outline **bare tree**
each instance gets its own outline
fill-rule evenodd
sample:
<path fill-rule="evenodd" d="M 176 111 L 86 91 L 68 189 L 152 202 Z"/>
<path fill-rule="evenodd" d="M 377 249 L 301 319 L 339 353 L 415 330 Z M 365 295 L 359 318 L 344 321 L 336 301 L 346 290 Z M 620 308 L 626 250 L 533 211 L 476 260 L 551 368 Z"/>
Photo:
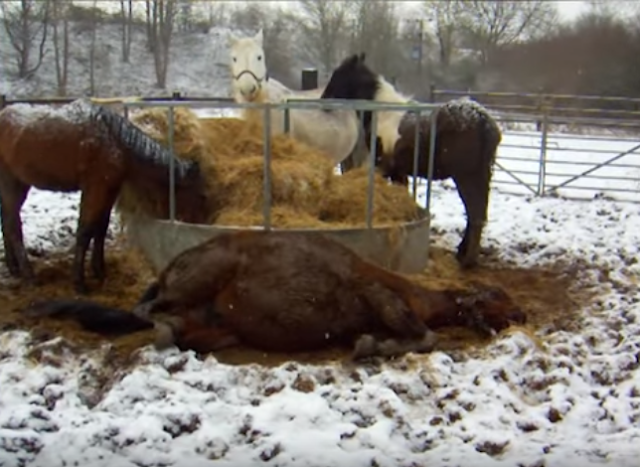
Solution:
<path fill-rule="evenodd" d="M 177 4 L 175 0 L 145 0 L 147 24 L 148 44 L 154 58 L 154 65 L 156 77 L 156 83 L 158 87 L 165 88 L 169 63 L 171 41 L 173 34 L 174 21 L 177 8 Z"/>
<path fill-rule="evenodd" d="M 46 0 L 21 0 L 17 2 L 0 2 L 3 24 L 11 45 L 16 52 L 15 56 L 18 78 L 28 78 L 34 75 L 41 65 L 45 54 L 45 46 L 48 30 L 50 1 Z M 37 42 L 38 48 L 35 64 L 32 64 L 32 51 Z"/>
<path fill-rule="evenodd" d="M 178 30 L 183 32 L 187 32 L 193 29 L 194 23 L 193 5 L 193 0 L 176 0 L 178 4 L 176 10 L 176 21 L 178 26 Z"/>
<path fill-rule="evenodd" d="M 91 36 L 89 54 L 89 62 L 90 94 L 91 96 L 95 95 L 96 86 L 95 79 L 96 45 L 99 13 L 97 6 L 97 0 L 93 0 L 90 18 L 90 30 Z"/>
<path fill-rule="evenodd" d="M 53 33 L 53 44 L 56 74 L 57 92 L 59 96 L 65 96 L 67 90 L 69 55 L 69 18 L 67 12 L 67 8 L 68 4 L 62 0 L 51 0 L 52 4 L 51 11 L 51 18 Z"/>
<path fill-rule="evenodd" d="M 451 64 L 452 56 L 456 47 L 456 40 L 460 30 L 461 19 L 465 11 L 463 3 L 458 0 L 442 1 L 426 0 L 423 5 L 425 17 L 433 26 L 433 31 L 438 47 L 438 60 L 441 67 L 448 68 Z"/>
<path fill-rule="evenodd" d="M 331 71 L 345 52 L 341 49 L 350 35 L 345 32 L 349 24 L 349 13 L 354 4 L 350 2 L 317 0 L 300 0 L 304 17 L 303 27 L 306 34 L 308 48 L 313 51 L 314 59 L 318 60 L 326 73 Z"/>
<path fill-rule="evenodd" d="M 396 4 L 389 0 L 357 0 L 352 3 L 351 29 L 352 33 L 351 42 L 351 52 L 367 52 L 367 62 L 380 73 L 393 77 L 397 77 L 399 65 L 398 59 L 401 55 L 400 45 L 398 41 L 398 20 L 395 9 Z"/>
<path fill-rule="evenodd" d="M 133 24 L 133 0 L 120 0 L 121 35 L 122 47 L 122 61 L 125 63 L 129 63 L 130 58 Z"/>
<path fill-rule="evenodd" d="M 490 54 L 498 48 L 522 40 L 535 38 L 545 34 L 554 23 L 557 18 L 557 10 L 554 3 L 543 0 L 513 1 L 460 0 L 464 13 L 461 20 L 468 35 L 468 39 L 472 41 L 480 52 L 483 63 L 488 62 Z"/>

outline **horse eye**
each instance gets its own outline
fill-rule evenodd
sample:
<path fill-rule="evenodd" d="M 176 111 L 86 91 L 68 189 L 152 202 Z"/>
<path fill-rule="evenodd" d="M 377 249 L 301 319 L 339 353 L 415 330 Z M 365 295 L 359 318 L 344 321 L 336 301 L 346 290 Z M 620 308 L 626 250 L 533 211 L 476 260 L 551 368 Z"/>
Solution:
<path fill-rule="evenodd" d="M 258 61 L 261 61 L 262 60 L 262 56 L 260 54 L 257 58 Z"/>
<path fill-rule="evenodd" d="M 237 60 L 237 58 L 236 57 L 232 57 L 233 62 L 236 62 Z"/>

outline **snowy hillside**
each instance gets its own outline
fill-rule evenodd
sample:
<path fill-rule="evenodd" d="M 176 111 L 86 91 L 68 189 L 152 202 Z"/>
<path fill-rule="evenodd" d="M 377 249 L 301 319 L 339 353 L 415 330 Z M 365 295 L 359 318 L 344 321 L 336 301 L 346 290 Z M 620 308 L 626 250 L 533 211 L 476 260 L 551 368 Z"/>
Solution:
<path fill-rule="evenodd" d="M 225 96 L 229 94 L 229 77 L 227 65 L 227 28 L 213 28 L 207 33 L 200 32 L 176 33 L 173 38 L 166 90 L 157 89 L 152 55 L 145 49 L 145 30 L 140 27 L 134 29 L 130 63 L 121 62 L 120 33 L 118 24 L 105 24 L 98 27 L 96 46 L 96 95 L 101 96 L 132 95 L 163 95 L 176 91 L 191 95 Z M 51 43 L 48 39 L 43 65 L 31 80 L 19 80 L 12 78 L 15 68 L 14 52 L 6 34 L 0 34 L 0 59 L 2 63 L 0 78 L 0 93 L 13 97 L 56 96 L 56 78 L 54 52 Z M 68 95 L 75 96 L 88 94 L 90 89 L 89 67 L 90 33 L 76 25 L 70 25 L 70 51 Z"/>

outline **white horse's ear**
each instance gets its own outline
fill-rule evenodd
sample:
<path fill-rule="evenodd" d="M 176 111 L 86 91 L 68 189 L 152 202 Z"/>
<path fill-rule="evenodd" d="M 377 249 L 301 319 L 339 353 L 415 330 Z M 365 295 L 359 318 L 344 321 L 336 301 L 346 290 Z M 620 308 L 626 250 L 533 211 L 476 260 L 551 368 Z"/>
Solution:
<path fill-rule="evenodd" d="M 240 38 L 234 34 L 233 33 L 229 33 L 227 41 L 229 47 L 234 47 L 232 46 L 236 45 Z"/>
<path fill-rule="evenodd" d="M 262 48 L 264 37 L 263 30 L 261 27 L 254 37 L 254 39 Z"/>

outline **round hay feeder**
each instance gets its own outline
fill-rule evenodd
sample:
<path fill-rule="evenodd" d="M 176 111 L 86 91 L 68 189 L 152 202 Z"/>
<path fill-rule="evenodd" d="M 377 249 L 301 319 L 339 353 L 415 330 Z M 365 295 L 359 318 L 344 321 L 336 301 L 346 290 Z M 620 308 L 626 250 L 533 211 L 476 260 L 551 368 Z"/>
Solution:
<path fill-rule="evenodd" d="M 428 245 L 430 217 L 428 216 L 419 220 L 393 226 L 365 228 L 295 229 L 285 229 L 289 231 L 321 233 L 341 243 L 372 262 L 398 272 L 410 274 L 422 272 L 428 264 Z M 263 227 L 239 227 L 215 225 L 190 224 L 182 222 L 139 217 L 126 219 L 127 237 L 134 247 L 139 248 L 154 268 L 158 271 L 162 270 L 169 262 L 183 251 L 224 233 L 247 230 L 261 230 Z"/>
<path fill-rule="evenodd" d="M 336 178 L 334 166 L 327 165 L 328 158 L 305 145 L 304 157 L 298 157 L 296 145 L 304 146 L 288 136 L 273 136 L 267 131 L 269 118 L 265 118 L 263 125 L 249 124 L 237 118 L 224 122 L 216 118 L 213 127 L 187 112 L 176 114 L 171 102 L 145 104 L 149 106 L 168 106 L 168 116 L 165 120 L 159 113 L 138 119 L 143 131 L 177 149 L 178 154 L 187 157 L 193 148 L 202 148 L 193 155 L 203 168 L 211 168 L 212 179 L 223 189 L 213 193 L 235 209 L 229 213 L 217 212 L 214 224 L 193 224 L 175 220 L 175 213 L 169 215 L 171 219 L 131 211 L 121 219 L 130 245 L 141 251 L 154 269 L 159 272 L 184 251 L 225 233 L 265 229 L 252 209 L 262 203 L 264 219 L 271 230 L 283 230 L 305 233 L 322 234 L 342 244 L 369 261 L 396 272 L 411 274 L 422 272 L 428 264 L 430 234 L 429 195 L 426 209 L 419 208 L 415 201 L 415 184 L 413 200 L 403 187 L 387 184 L 379 174 L 374 174 L 374 164 L 353 170 Z M 287 221 L 294 219 L 295 223 L 276 222 L 279 226 L 273 226 L 274 201 L 279 201 L 279 208 L 293 208 L 287 212 Z M 353 218 L 366 207 L 352 201 L 367 190 L 365 225 L 352 225 Z M 238 181 L 238 176 L 247 177 L 249 173 L 262 183 L 248 187 Z M 303 107 L 311 102 L 306 100 L 302 103 L 264 104 L 265 110 L 271 107 Z M 202 147 L 216 147 L 218 162 L 211 164 Z M 221 146 L 217 139 L 232 132 L 236 138 Z M 218 103 L 217 107 L 242 107 L 247 104 Z M 175 209 L 174 195 L 170 187 L 170 212 Z M 274 159 L 271 146 L 276 143 L 280 155 Z M 187 136 L 176 141 L 173 136 L 182 133 Z M 221 175 L 221 168 L 232 168 Z M 314 102 L 324 108 L 326 102 Z M 219 154 L 225 149 L 231 154 Z M 374 113 L 373 124 L 375 129 L 376 118 Z M 351 201 L 345 209 L 345 200 Z M 258 130 L 259 139 L 253 135 Z M 257 157 L 252 153 L 260 151 Z M 180 146 L 181 140 L 187 145 Z"/>

